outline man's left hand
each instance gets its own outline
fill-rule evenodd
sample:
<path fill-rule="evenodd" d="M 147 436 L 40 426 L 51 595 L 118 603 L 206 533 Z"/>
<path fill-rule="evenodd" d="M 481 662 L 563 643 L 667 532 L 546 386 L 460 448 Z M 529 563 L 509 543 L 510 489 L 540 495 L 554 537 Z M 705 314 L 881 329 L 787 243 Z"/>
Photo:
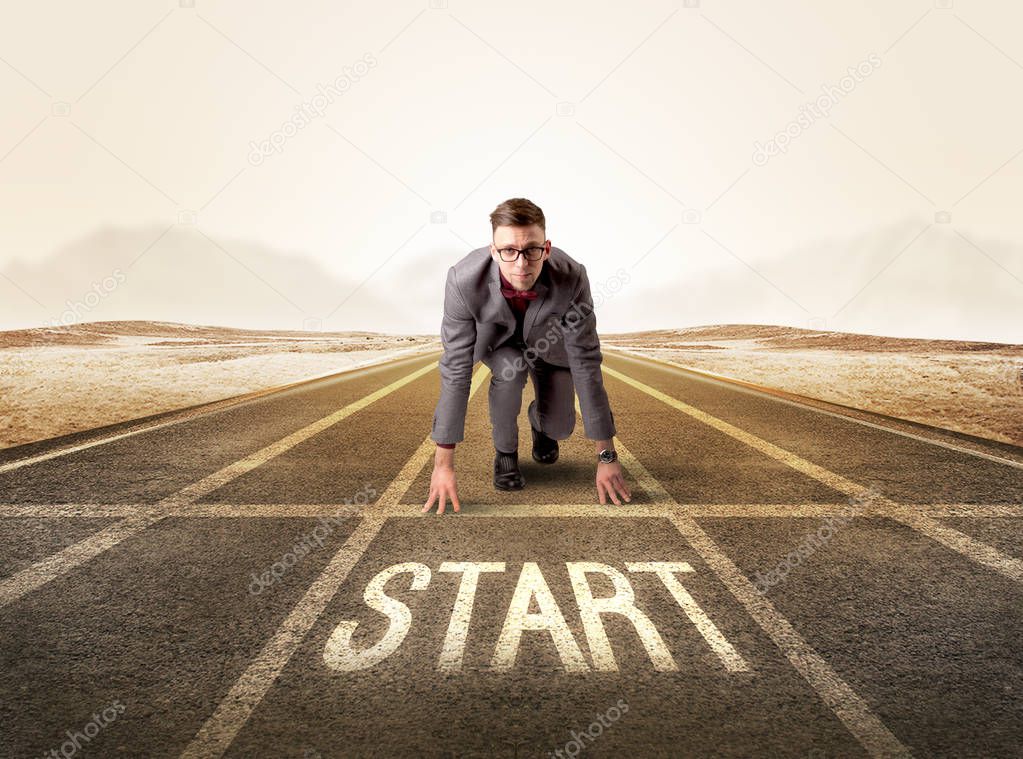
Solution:
<path fill-rule="evenodd" d="M 616 461 L 609 463 L 597 462 L 596 486 L 601 505 L 606 505 L 608 496 L 617 505 L 622 505 L 619 496 L 627 502 L 631 501 L 631 492 L 624 479 L 620 462 Z"/>

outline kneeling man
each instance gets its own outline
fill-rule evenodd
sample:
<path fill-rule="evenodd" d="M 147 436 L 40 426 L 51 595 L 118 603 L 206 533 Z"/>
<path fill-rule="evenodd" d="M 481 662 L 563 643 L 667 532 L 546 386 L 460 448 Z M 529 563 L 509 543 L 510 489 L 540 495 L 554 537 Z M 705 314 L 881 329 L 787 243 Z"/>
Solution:
<path fill-rule="evenodd" d="M 474 250 L 448 269 L 441 334 L 444 353 L 440 361 L 441 390 L 434 416 L 431 437 L 437 444 L 429 497 L 422 511 L 430 510 L 435 500 L 441 514 L 449 497 L 456 512 L 460 510 L 454 470 L 454 446 L 462 441 L 473 366 L 480 359 L 490 368 L 489 408 L 495 452 L 493 485 L 500 490 L 520 490 L 526 485 L 518 464 L 518 417 L 527 374 L 532 380 L 535 397 L 526 411 L 532 431 L 532 459 L 542 464 L 553 464 L 559 456 L 559 442 L 572 434 L 575 424 L 574 396 L 578 394 L 586 437 L 594 441 L 597 460 L 596 487 L 601 505 L 609 498 L 617 505 L 632 499 L 612 442 L 616 429 L 601 374 L 602 357 L 586 268 L 546 239 L 544 214 L 540 208 L 523 197 L 502 202 L 490 216 L 493 234 L 491 246 Z"/>

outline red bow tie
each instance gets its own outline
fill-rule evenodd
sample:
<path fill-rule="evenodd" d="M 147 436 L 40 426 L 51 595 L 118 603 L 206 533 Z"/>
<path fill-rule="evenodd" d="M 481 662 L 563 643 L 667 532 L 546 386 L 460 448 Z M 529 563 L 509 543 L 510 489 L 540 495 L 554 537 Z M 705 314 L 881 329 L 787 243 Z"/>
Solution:
<path fill-rule="evenodd" d="M 538 294 L 533 290 L 527 290 L 521 291 L 510 288 L 501 287 L 501 291 L 502 295 L 507 298 L 519 298 L 527 300 L 532 300 L 536 298 Z"/>

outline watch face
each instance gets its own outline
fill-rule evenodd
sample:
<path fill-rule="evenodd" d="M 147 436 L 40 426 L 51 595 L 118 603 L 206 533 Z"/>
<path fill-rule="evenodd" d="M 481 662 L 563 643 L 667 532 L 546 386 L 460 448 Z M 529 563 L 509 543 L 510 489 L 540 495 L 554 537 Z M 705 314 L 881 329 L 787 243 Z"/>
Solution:
<path fill-rule="evenodd" d="M 600 461 L 604 463 L 611 463 L 617 459 L 616 452 L 607 450 L 600 452 L 599 457 Z"/>

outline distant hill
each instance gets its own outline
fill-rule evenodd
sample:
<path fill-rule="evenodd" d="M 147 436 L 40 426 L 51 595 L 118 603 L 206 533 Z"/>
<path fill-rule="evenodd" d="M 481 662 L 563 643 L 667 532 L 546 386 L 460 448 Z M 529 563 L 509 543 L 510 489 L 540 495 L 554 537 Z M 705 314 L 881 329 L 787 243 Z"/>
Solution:
<path fill-rule="evenodd" d="M 648 346 L 659 342 L 687 348 L 689 343 L 706 343 L 691 346 L 697 348 L 717 347 L 714 342 L 732 343 L 738 341 L 754 341 L 766 349 L 805 349 L 882 352 L 985 352 L 1023 355 L 1023 345 L 992 342 L 903 338 L 830 331 L 822 331 L 784 326 L 752 324 L 720 324 L 677 329 L 652 330 L 626 333 L 602 334 L 602 340 L 609 344 L 622 344 L 641 343 Z"/>
<path fill-rule="evenodd" d="M 33 328 L 20 330 L 0 331 L 0 348 L 11 348 L 56 345 L 78 346 L 112 344 L 123 342 L 172 342 L 180 344 L 209 344 L 247 342 L 277 342 L 285 340 L 323 341 L 327 340 L 361 338 L 392 343 L 403 341 L 411 342 L 438 339 L 436 335 L 392 335 L 378 332 L 358 331 L 336 332 L 316 332 L 296 330 L 260 330 L 139 320 L 89 322 L 65 326 Z"/>
<path fill-rule="evenodd" d="M 784 350 L 815 349 L 819 350 L 889 352 L 925 352 L 994 353 L 1006 355 L 1023 355 L 1023 345 L 991 342 L 905 338 L 806 329 L 786 326 L 755 324 L 718 324 L 672 329 L 649 330 L 620 333 L 601 333 L 602 342 L 609 346 L 620 345 L 668 346 L 692 350 L 734 348 L 736 343 L 755 343 L 757 348 Z M 263 330 L 143 320 L 87 322 L 73 325 L 0 331 L 0 349 L 49 345 L 86 346 L 133 342 L 138 343 L 216 344 L 245 342 L 322 341 L 358 338 L 391 343 L 404 341 L 415 342 L 440 340 L 437 334 L 409 335 L 370 331 L 341 331 Z"/>

